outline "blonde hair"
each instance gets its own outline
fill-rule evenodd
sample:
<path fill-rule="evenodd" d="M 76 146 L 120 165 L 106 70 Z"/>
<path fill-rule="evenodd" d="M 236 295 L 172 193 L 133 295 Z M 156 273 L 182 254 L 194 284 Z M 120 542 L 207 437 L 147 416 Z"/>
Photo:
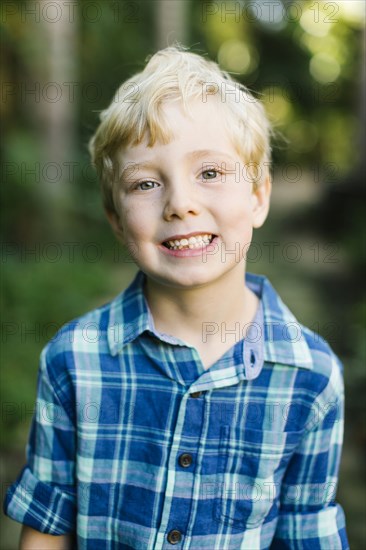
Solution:
<path fill-rule="evenodd" d="M 234 145 L 240 157 L 247 163 L 247 172 L 253 173 L 255 187 L 269 175 L 271 127 L 262 104 L 249 91 L 244 85 L 237 82 L 214 62 L 192 52 L 178 44 L 161 50 L 149 57 L 143 71 L 126 80 L 117 91 L 109 107 L 100 113 L 101 122 L 89 143 L 89 149 L 101 186 L 104 205 L 107 210 L 115 211 L 113 196 L 113 185 L 119 170 L 115 160 L 115 152 L 125 146 L 131 146 L 140 144 L 146 134 L 149 138 L 148 147 L 153 146 L 157 140 L 165 144 L 171 140 L 172 134 L 168 122 L 162 117 L 161 108 L 162 102 L 182 100 L 185 111 L 190 114 L 189 101 L 196 99 L 206 102 L 209 97 L 216 97 L 224 113 L 225 124 Z"/>

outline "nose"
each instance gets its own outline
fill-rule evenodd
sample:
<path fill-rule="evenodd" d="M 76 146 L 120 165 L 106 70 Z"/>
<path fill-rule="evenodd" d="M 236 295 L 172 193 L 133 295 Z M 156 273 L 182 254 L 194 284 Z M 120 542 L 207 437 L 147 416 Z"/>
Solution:
<path fill-rule="evenodd" d="M 185 184 L 178 181 L 177 185 L 171 186 L 167 192 L 164 208 L 163 216 L 166 221 L 169 221 L 177 218 L 182 219 L 190 215 L 197 216 L 200 212 L 200 208 L 197 195 L 191 184 Z"/>

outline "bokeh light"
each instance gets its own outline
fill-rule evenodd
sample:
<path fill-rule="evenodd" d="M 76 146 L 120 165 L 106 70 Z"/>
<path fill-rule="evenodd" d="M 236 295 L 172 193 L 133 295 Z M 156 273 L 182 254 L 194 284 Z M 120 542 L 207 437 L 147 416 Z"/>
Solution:
<path fill-rule="evenodd" d="M 257 50 L 253 47 L 248 45 L 242 41 L 238 40 L 226 40 L 221 46 L 218 52 L 218 62 L 222 68 L 230 72 L 240 74 L 250 74 L 258 67 L 259 57 Z"/>
<path fill-rule="evenodd" d="M 287 23 L 284 17 L 285 10 L 283 3 L 279 0 L 275 2 L 269 2 L 266 0 L 258 0 L 255 2 L 248 2 L 248 8 L 253 14 L 261 24 L 265 25 L 269 30 L 277 31 L 281 30 L 286 27 Z"/>
<path fill-rule="evenodd" d="M 336 80 L 340 74 L 341 70 L 340 65 L 336 59 L 332 56 L 326 53 L 321 52 L 315 55 L 311 58 L 309 68 L 310 72 L 314 79 L 321 83 L 325 83 L 332 82 Z"/>
<path fill-rule="evenodd" d="M 293 106 L 287 97 L 284 89 L 280 87 L 275 87 L 271 86 L 263 89 L 260 98 L 265 107 L 267 113 L 273 123 L 277 125 L 283 125 L 292 120 L 294 114 L 293 111 Z"/>
<path fill-rule="evenodd" d="M 316 5 L 309 5 L 309 9 L 304 10 L 300 19 L 300 25 L 305 31 L 311 35 L 319 37 L 323 37 L 327 35 L 331 29 L 332 26 L 336 20 L 326 11 L 326 5 L 319 3 L 314 4 Z M 317 12 L 315 8 L 318 8 L 319 12 Z"/>
<path fill-rule="evenodd" d="M 342 17 L 346 22 L 357 28 L 363 28 L 365 24 L 366 15 L 366 11 L 365 2 L 362 0 L 346 0 L 338 3 L 339 10 Z"/>

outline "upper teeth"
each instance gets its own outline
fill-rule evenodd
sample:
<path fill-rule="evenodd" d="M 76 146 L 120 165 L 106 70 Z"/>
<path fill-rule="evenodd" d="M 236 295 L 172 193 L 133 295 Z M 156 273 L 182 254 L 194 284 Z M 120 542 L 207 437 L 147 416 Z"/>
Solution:
<path fill-rule="evenodd" d="M 201 234 L 203 235 L 198 235 L 187 238 L 183 238 L 179 240 L 169 240 L 165 243 L 172 249 L 177 249 L 188 248 L 190 249 L 203 247 L 201 246 L 205 245 L 210 244 L 213 236 L 212 234 Z"/>

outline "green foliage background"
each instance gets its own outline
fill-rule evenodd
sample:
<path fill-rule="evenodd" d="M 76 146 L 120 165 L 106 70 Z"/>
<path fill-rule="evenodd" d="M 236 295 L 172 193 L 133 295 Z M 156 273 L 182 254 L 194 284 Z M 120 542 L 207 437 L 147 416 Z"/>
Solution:
<path fill-rule="evenodd" d="M 216 60 L 262 99 L 281 137 L 274 143 L 274 178 L 273 207 L 266 225 L 255 234 L 255 241 L 266 253 L 248 264 L 248 270 L 266 274 L 300 320 L 326 337 L 344 363 L 346 388 L 346 431 L 338 497 L 345 509 L 351 548 L 364 548 L 365 483 L 362 450 L 364 444 L 365 336 L 363 285 L 365 273 L 364 251 L 364 137 L 362 133 L 364 81 L 362 74 L 364 25 L 362 9 L 346 9 L 343 2 L 282 2 L 292 21 L 264 21 L 248 15 L 246 2 L 237 2 L 241 10 L 238 16 L 228 15 L 231 2 L 186 1 L 186 20 L 181 23 L 187 47 Z M 96 179 L 89 167 L 87 142 L 98 122 L 98 112 L 107 106 L 119 84 L 142 68 L 146 57 L 156 51 L 159 35 L 158 2 L 92 2 L 101 8 L 97 19 L 90 10 L 90 2 L 81 1 L 76 11 L 76 46 L 72 56 L 76 71 L 74 100 L 68 98 L 75 117 L 70 124 L 70 142 L 76 144 L 69 153 L 65 144 L 63 162 L 74 162 L 74 173 L 64 170 L 57 182 L 49 182 L 42 172 L 45 127 L 32 94 L 22 94 L 22 87 L 49 80 L 46 68 L 60 62 L 49 53 L 47 39 L 42 31 L 42 15 L 38 20 L 5 2 L 2 16 L 3 138 L 1 145 L 3 160 L 1 187 L 3 210 L 1 220 L 3 243 L 2 275 L 1 453 L 2 496 L 24 461 L 24 450 L 34 404 L 39 351 L 63 323 L 109 300 L 129 284 L 136 267 L 115 241 L 104 217 Z M 4 518 L 3 543 L 5 548 L 15 548 L 19 526 Z M 290 259 L 288 244 L 294 242 L 302 249 L 299 261 Z M 311 11 L 313 19 L 296 17 L 294 9 L 300 7 L 302 13 Z M 240 72 L 240 64 L 249 51 L 249 66 Z M 273 260 L 268 253 L 268 243 L 276 243 Z M 300 169 L 301 176 L 296 182 L 291 171 Z M 41 168 L 34 175 L 29 171 L 38 162 Z M 338 8 L 336 15 L 329 11 L 329 5 Z"/>

